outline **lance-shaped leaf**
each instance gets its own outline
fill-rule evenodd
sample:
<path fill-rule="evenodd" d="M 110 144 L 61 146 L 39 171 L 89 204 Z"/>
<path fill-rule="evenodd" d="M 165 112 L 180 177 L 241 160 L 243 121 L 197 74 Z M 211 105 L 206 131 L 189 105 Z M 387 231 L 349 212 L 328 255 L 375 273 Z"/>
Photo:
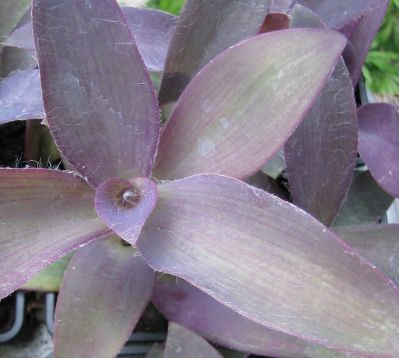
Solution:
<path fill-rule="evenodd" d="M 209 172 L 218 173 L 240 178 L 249 176 L 259 169 L 280 148 L 302 119 L 319 94 L 336 63 L 345 43 L 344 37 L 338 33 L 315 29 L 293 29 L 268 33 L 251 38 L 227 50 L 212 61 L 192 80 L 182 95 L 161 137 L 155 172 L 158 177 L 164 179 L 175 179 L 198 173 Z"/>
<path fill-rule="evenodd" d="M 189 82 L 206 64 L 223 51 L 231 46 L 248 37 L 256 35 L 263 24 L 267 10 L 268 0 L 260 0 L 241 1 L 237 0 L 219 0 L 210 2 L 206 0 L 188 0 L 179 17 L 176 24 L 176 29 L 173 36 L 166 61 L 163 79 L 159 96 L 160 104 L 164 105 L 177 100 Z"/>
<path fill-rule="evenodd" d="M 349 67 L 353 83 L 356 84 L 360 77 L 363 64 L 370 46 L 380 26 L 385 15 L 389 0 L 354 0 L 350 1 L 342 0 L 337 0 L 333 1 L 327 0 L 297 0 L 297 3 L 301 4 L 309 8 L 316 13 L 329 28 L 339 30 L 349 38 L 348 47 L 345 54 L 345 60 Z"/>
<path fill-rule="evenodd" d="M 154 91 L 152 84 L 125 20 L 115 0 L 82 1 L 78 0 L 34 0 L 32 13 L 35 42 L 40 68 L 43 91 L 44 105 L 50 129 L 62 153 L 75 169 L 95 185 L 113 177 L 127 178 L 132 177 L 144 177 L 150 174 L 158 141 L 160 120 Z"/>
<path fill-rule="evenodd" d="M 393 202 L 393 198 L 382 189 L 378 185 L 371 175 L 369 171 L 363 172 L 355 172 L 347 196 L 333 224 L 335 226 L 344 226 L 366 224 L 377 223 L 381 222 L 388 209 Z"/>
<path fill-rule="evenodd" d="M 399 285 L 399 225 L 395 224 L 382 224 L 380 225 L 369 225 L 337 228 L 335 229 L 343 239 L 363 256 L 382 270 L 393 280 Z"/>
<path fill-rule="evenodd" d="M 295 206 L 272 195 L 231 178 L 213 175 L 199 175 L 158 186 L 158 204 L 143 228 L 137 244 L 145 259 L 155 270 L 171 274 L 182 278 L 204 291 L 220 302 L 244 316 L 263 325 L 334 349 L 378 357 L 397 357 L 399 352 L 398 336 L 399 332 L 399 289 L 379 271 L 311 216 Z"/>
<path fill-rule="evenodd" d="M 150 298 L 154 282 L 155 274 L 146 264 L 134 247 L 124 245 L 118 237 L 114 236 L 101 240 L 97 240 L 74 254 L 68 266 L 58 299 L 55 315 L 54 351 L 56 357 L 90 358 L 89 357 L 107 358 L 116 356 L 130 335 L 146 306 Z"/>
<path fill-rule="evenodd" d="M 319 97 L 296 130 L 285 145 L 285 156 L 290 189 L 294 203 L 311 214 L 327 226 L 331 224 L 349 187 L 357 156 L 357 111 L 352 82 L 343 60 L 340 59 L 333 73 L 323 89 Z M 313 12 L 297 4 L 292 10 L 290 26 L 294 28 L 308 27 L 323 28 L 326 27 Z"/>
<path fill-rule="evenodd" d="M 21 286 L 36 273 L 78 247 L 104 234 L 107 229 L 103 223 L 97 217 L 93 209 L 94 193 L 84 180 L 72 174 L 55 170 L 37 169 L 0 169 L 0 176 L 0 299 L 6 296 Z"/>
<path fill-rule="evenodd" d="M 42 99 L 42 93 L 40 85 L 39 70 L 31 69 L 33 70 L 19 71 L 14 73 L 4 79 L 0 83 L 0 124 L 16 120 L 36 119 L 40 119 L 44 118 L 44 111 Z"/>
<path fill-rule="evenodd" d="M 378 104 L 371 104 L 361 107 L 359 111 L 359 152 L 369 169 L 371 173 L 380 186 L 391 195 L 395 197 L 399 197 L 399 166 L 398 162 L 399 154 L 399 118 L 395 106 L 388 104 L 380 103 Z"/>
<path fill-rule="evenodd" d="M 191 357 L 202 358 L 223 358 L 209 343 L 199 336 L 187 329 L 174 322 L 169 322 L 168 333 L 165 347 L 164 358 L 187 358 Z"/>
<path fill-rule="evenodd" d="M 265 356 L 287 358 L 314 358 L 322 354 L 332 358 L 348 358 L 345 353 L 340 353 L 289 335 L 269 329 L 242 316 L 217 301 L 205 293 L 184 281 L 171 277 L 164 276 L 156 282 L 152 300 L 158 309 L 167 319 L 178 323 L 188 328 L 210 341 L 223 346 L 242 351 Z"/>
<path fill-rule="evenodd" d="M 127 7 L 120 7 L 123 13 L 135 39 L 140 53 L 143 58 L 144 62 L 149 70 L 158 71 L 163 70 L 167 52 L 172 35 L 176 18 L 172 15 L 156 10 Z M 32 33 L 32 22 L 29 21 L 24 24 L 13 31 L 10 35 L 4 42 L 5 45 L 31 50 L 35 49 Z"/>
<path fill-rule="evenodd" d="M 150 179 L 146 178 L 137 178 L 132 181 L 114 178 L 103 183 L 96 188 L 95 205 L 96 211 L 100 217 L 108 226 L 111 229 L 127 242 L 134 245 L 140 233 L 142 227 L 154 208 L 157 200 L 157 190 L 156 183 Z"/>

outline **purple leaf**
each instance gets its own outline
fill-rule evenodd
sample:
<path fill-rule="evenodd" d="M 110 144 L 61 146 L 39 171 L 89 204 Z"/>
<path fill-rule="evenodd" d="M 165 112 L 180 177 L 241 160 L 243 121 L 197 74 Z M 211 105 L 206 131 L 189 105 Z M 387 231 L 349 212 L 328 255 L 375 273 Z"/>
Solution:
<path fill-rule="evenodd" d="M 143 58 L 144 62 L 149 70 L 158 71 L 163 70 L 167 52 L 176 20 L 174 16 L 160 11 L 148 9 L 141 9 L 129 7 L 122 7 L 121 9 L 136 41 L 140 53 Z M 4 42 L 5 45 L 31 50 L 35 49 L 32 33 L 32 22 L 30 21 L 13 31 L 9 37 Z"/>
<path fill-rule="evenodd" d="M 82 1 L 78 0 L 33 0 L 33 28 L 42 81 L 44 104 L 50 129 L 62 153 L 74 168 L 96 186 L 102 182 L 113 177 L 126 178 L 148 176 L 151 172 L 158 141 L 160 121 L 154 90 L 139 53 L 121 12 L 115 0 Z"/>
<path fill-rule="evenodd" d="M 350 1 L 342 0 L 297 0 L 296 2 L 307 7 L 317 14 L 329 28 L 338 30 L 345 34 L 348 38 L 348 47 L 346 52 L 350 56 L 345 58 L 350 70 L 351 76 L 353 80 L 353 84 L 357 83 L 361 74 L 361 70 L 369 48 L 382 22 L 390 0 L 354 0 Z"/>
<path fill-rule="evenodd" d="M 334 228 L 343 239 L 364 257 L 374 264 L 384 272 L 395 282 L 399 285 L 399 225 L 395 224 L 382 224 L 378 225 L 369 225 L 349 227 Z"/>
<path fill-rule="evenodd" d="M 134 245 L 140 233 L 142 227 L 154 208 L 157 200 L 157 190 L 156 183 L 150 179 L 146 178 L 137 178 L 133 181 L 129 181 L 122 179 L 111 179 L 103 183 L 96 188 L 95 203 L 95 207 L 98 214 L 103 221 L 111 229 L 127 242 Z"/>
<path fill-rule="evenodd" d="M 2 43 L 6 37 L 12 30 L 19 20 L 30 6 L 30 0 L 2 0 L 0 3 L 0 43 Z"/>
<path fill-rule="evenodd" d="M 202 338 L 194 333 L 174 322 L 169 322 L 168 333 L 164 355 L 164 358 L 187 358 L 191 357 L 200 358 L 224 358 L 211 345 Z"/>
<path fill-rule="evenodd" d="M 115 236 L 93 242 L 83 249 L 76 252 L 69 263 L 58 299 L 55 315 L 55 357 L 72 357 L 81 358 L 86 357 L 107 358 L 116 356 L 132 332 L 147 304 L 151 296 L 155 275 L 133 247 L 125 245 Z"/>
<path fill-rule="evenodd" d="M 219 173 L 239 178 L 248 177 L 262 167 L 285 142 L 316 99 L 336 63 L 345 43 L 343 36 L 329 31 L 310 29 L 290 29 L 256 36 L 229 49 L 209 63 L 190 83 L 180 98 L 161 138 L 155 171 L 156 176 L 163 179 L 174 179 L 205 172 Z"/>
<path fill-rule="evenodd" d="M 289 23 L 290 21 L 289 16 L 283 13 L 271 13 L 267 15 L 266 16 L 264 22 L 259 32 L 260 33 L 265 33 L 289 28 Z"/>
<path fill-rule="evenodd" d="M 39 70 L 27 70 L 25 71 L 18 71 L 3 79 L 0 83 L 0 124 L 16 120 L 37 119 L 44 119 L 44 110 L 42 100 L 42 93 L 40 85 Z"/>
<path fill-rule="evenodd" d="M 160 312 L 169 320 L 179 323 L 210 341 L 223 346 L 238 350 L 271 357 L 292 358 L 312 358 L 328 353 L 335 358 L 348 356 L 338 353 L 289 335 L 269 329 L 242 316 L 218 302 L 205 293 L 184 281 L 173 277 L 164 276 L 156 282 L 152 300 Z"/>
<path fill-rule="evenodd" d="M 0 217 L 2 218 L 0 244 L 0 299 L 5 297 L 21 286 L 35 274 L 71 251 L 104 234 L 107 230 L 103 223 L 98 219 L 93 210 L 94 193 L 84 180 L 72 174 L 55 170 L 37 169 L 0 169 Z"/>
<path fill-rule="evenodd" d="M 148 69 L 154 71 L 163 71 L 166 59 L 167 53 L 171 40 L 176 21 L 176 17 L 164 12 L 150 9 L 141 9 L 129 7 L 121 7 L 123 13 L 136 41 L 139 51 Z"/>
<path fill-rule="evenodd" d="M 383 103 L 371 104 L 364 106 L 359 109 L 359 153 L 364 160 L 374 178 L 384 190 L 394 197 L 399 197 L 399 167 L 398 163 L 399 153 L 399 118 L 395 106 Z"/>
<path fill-rule="evenodd" d="M 240 1 L 236 0 L 220 0 L 210 2 L 206 0 L 188 0 L 177 21 L 175 30 L 168 53 L 159 99 L 162 106 L 176 101 L 192 78 L 210 61 L 224 50 L 248 37 L 256 35 L 263 24 L 267 10 L 267 1 L 263 0 Z"/>
<path fill-rule="evenodd" d="M 312 217 L 293 205 L 263 191 L 249 186 L 235 179 L 213 175 L 199 175 L 158 186 L 158 203 L 143 229 L 137 244 L 144 258 L 154 270 L 174 275 L 184 279 L 243 316 L 267 327 L 296 336 L 333 349 L 376 357 L 397 357 L 399 352 L 398 336 L 399 332 L 399 289 L 379 271 L 357 254 L 351 248 Z"/>
<path fill-rule="evenodd" d="M 357 156 L 357 136 L 358 136 L 356 103 L 351 79 L 342 58 L 340 59 L 332 75 L 321 92 L 319 97 L 294 133 L 287 142 L 285 146 L 285 156 L 290 189 L 294 203 L 311 214 L 327 226 L 331 225 L 345 196 L 350 184 Z M 324 24 L 312 12 L 300 5 L 296 5 L 292 10 L 290 26 L 294 28 L 307 27 L 325 28 Z"/>
<path fill-rule="evenodd" d="M 365 224 L 378 223 L 382 220 L 384 215 L 393 202 L 393 198 L 380 188 L 371 175 L 369 171 L 364 172 L 355 172 L 346 198 L 334 222 L 334 226 L 344 226 Z"/>
<path fill-rule="evenodd" d="M 250 185 L 268 192 L 277 196 L 284 200 L 288 198 L 286 196 L 285 194 L 276 181 L 260 170 L 259 172 L 246 179 L 245 182 Z"/>

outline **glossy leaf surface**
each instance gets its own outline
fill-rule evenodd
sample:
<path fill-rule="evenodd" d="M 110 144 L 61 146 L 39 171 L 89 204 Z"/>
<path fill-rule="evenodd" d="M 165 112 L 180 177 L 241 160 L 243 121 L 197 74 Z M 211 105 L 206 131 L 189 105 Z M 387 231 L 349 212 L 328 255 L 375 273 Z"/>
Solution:
<path fill-rule="evenodd" d="M 93 211 L 94 193 L 84 180 L 79 177 L 61 171 L 41 169 L 0 169 L 0 216 L 2 220 L 0 231 L 0 298 L 5 297 L 21 286 L 35 274 L 78 247 L 104 234 L 107 229 Z"/>
<path fill-rule="evenodd" d="M 158 141 L 160 121 L 154 90 L 130 31 L 115 0 L 82 1 L 78 0 L 34 0 L 33 5 L 33 28 L 38 59 L 40 67 L 45 109 L 49 126 L 61 151 L 72 166 L 95 186 L 112 177 L 124 178 L 146 176 L 150 174 Z"/>
<path fill-rule="evenodd" d="M 364 172 L 355 172 L 348 193 L 340 210 L 333 224 L 335 226 L 344 226 L 365 224 L 380 223 L 394 199 L 382 189 L 380 187 L 373 178 L 368 170 Z"/>
<path fill-rule="evenodd" d="M 382 224 L 380 225 L 369 225 L 339 228 L 335 229 L 343 239 L 363 256 L 382 270 L 399 286 L 399 225 L 395 224 Z"/>
<path fill-rule="evenodd" d="M 54 349 L 56 357 L 92 358 L 107 358 L 116 356 L 130 335 L 146 306 L 150 298 L 153 286 L 155 274 L 145 263 L 142 258 L 133 247 L 123 245 L 118 237 L 115 236 L 93 242 L 86 247 L 76 252 L 69 263 L 58 299 L 55 315 Z"/>
<path fill-rule="evenodd" d="M 340 34 L 322 30 L 310 29 L 293 29 L 268 33 L 254 37 L 235 46 L 226 51 L 205 67 L 190 83 L 181 97 L 161 137 L 155 172 L 157 177 L 163 179 L 175 179 L 198 173 L 209 172 L 223 174 L 239 178 L 246 177 L 257 171 L 280 148 L 302 119 L 315 100 L 336 63 L 346 41 Z"/>
<path fill-rule="evenodd" d="M 96 188 L 95 203 L 95 207 L 98 214 L 107 226 L 121 237 L 132 245 L 134 245 L 140 233 L 142 227 L 154 208 L 157 200 L 157 190 L 155 182 L 147 178 L 137 178 L 133 181 L 129 181 L 121 179 L 111 179 L 103 183 Z"/>
<path fill-rule="evenodd" d="M 311 214 L 327 226 L 331 224 L 339 209 L 350 184 L 357 155 L 357 138 L 358 134 L 357 121 L 357 111 L 352 82 L 343 60 L 340 59 L 334 71 L 321 92 L 319 97 L 296 130 L 285 145 L 285 156 L 290 189 L 294 203 Z M 292 9 L 290 26 L 294 28 L 309 27 L 321 28 L 325 26 L 312 12 L 301 6 L 297 5 Z"/>
<path fill-rule="evenodd" d="M 265 326 L 321 344 L 331 348 L 378 357 L 396 357 L 399 352 L 397 337 L 399 333 L 399 290 L 378 270 L 359 256 L 347 245 L 312 217 L 296 207 L 261 190 L 256 189 L 234 179 L 213 175 L 199 175 L 158 186 L 158 204 L 143 229 L 137 244 L 145 259 L 155 270 L 171 274 L 184 279 L 207 293 L 228 307 L 248 318 Z"/>
<path fill-rule="evenodd" d="M 160 104 L 164 105 L 177 100 L 189 82 L 203 67 L 224 50 L 248 37 L 256 35 L 261 27 L 267 12 L 267 0 L 251 0 L 247 1 L 231 0 L 216 0 L 210 2 L 206 0 L 187 0 L 176 24 L 176 29 L 173 35 L 166 62 L 163 80 L 159 96 Z"/>
<path fill-rule="evenodd" d="M 394 197 L 399 197 L 399 164 L 398 160 L 399 156 L 399 118 L 395 106 L 388 104 L 381 103 L 379 104 L 370 104 L 362 107 L 359 111 L 359 153 L 364 160 L 374 178 L 384 190 Z"/>
<path fill-rule="evenodd" d="M 188 328 L 194 332 L 214 343 L 237 350 L 265 356 L 287 358 L 314 358 L 324 353 L 327 357 L 336 358 L 340 357 L 347 358 L 346 354 L 333 351 L 280 332 L 269 329 L 246 318 L 231 310 L 200 290 L 180 279 L 164 276 L 156 282 L 152 300 L 158 309 L 167 319 L 178 323 Z"/>
<path fill-rule="evenodd" d="M 202 338 L 179 324 L 173 322 L 169 322 L 168 333 L 164 354 L 164 358 L 188 358 L 192 357 L 201 358 L 224 358 L 211 345 Z"/>
<path fill-rule="evenodd" d="M 14 73 L 4 79 L 0 83 L 0 124 L 16 120 L 37 119 L 44 119 L 44 111 L 42 99 L 42 93 L 40 85 L 40 78 L 38 70 L 32 69 L 33 70 L 19 71 Z"/>

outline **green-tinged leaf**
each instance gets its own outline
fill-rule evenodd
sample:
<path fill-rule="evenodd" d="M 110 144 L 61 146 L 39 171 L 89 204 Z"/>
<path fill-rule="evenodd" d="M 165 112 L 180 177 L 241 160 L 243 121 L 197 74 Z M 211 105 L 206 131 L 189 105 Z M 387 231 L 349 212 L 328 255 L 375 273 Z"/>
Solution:
<path fill-rule="evenodd" d="M 316 99 L 337 62 L 346 41 L 342 35 L 331 31 L 312 29 L 291 29 L 268 33 L 254 37 L 226 50 L 205 67 L 190 83 L 180 98 L 162 134 L 154 174 L 161 179 L 176 179 L 198 173 L 211 172 L 241 178 L 249 176 L 262 167 L 285 142 L 292 133 Z"/>
<path fill-rule="evenodd" d="M 55 292 L 59 291 L 65 270 L 70 260 L 70 255 L 67 255 L 49 266 L 42 271 L 37 274 L 25 284 L 23 285 L 22 289 L 30 291 L 36 291 Z"/>
<path fill-rule="evenodd" d="M 154 272 L 147 266 L 142 258 L 133 247 L 124 245 L 117 236 L 112 236 L 91 243 L 84 248 L 76 252 L 69 263 L 59 295 L 55 314 L 54 351 L 57 358 L 71 357 L 76 358 L 108 358 L 116 356 L 130 335 L 150 299 L 155 277 Z"/>
<path fill-rule="evenodd" d="M 218 352 L 218 351 L 202 338 L 189 330 L 178 324 L 170 321 L 168 331 L 168 335 L 164 354 L 164 358 L 188 358 L 192 357 L 199 358 L 223 358 Z"/>
<path fill-rule="evenodd" d="M 200 175 L 158 185 L 158 204 L 143 229 L 137 244 L 146 261 L 156 270 L 180 277 L 204 291 L 223 304 L 250 319 L 267 327 L 293 335 L 330 348 L 361 355 L 377 357 L 397 357 L 399 353 L 399 289 L 384 275 L 356 253 L 346 244 L 311 216 L 293 205 L 265 192 L 230 178 L 214 175 Z"/>
<path fill-rule="evenodd" d="M 29 8 L 31 4 L 31 0 L 1 0 L 0 5 L 0 43 L 4 41 L 8 34 L 10 33 L 21 17 Z"/>
<path fill-rule="evenodd" d="M 71 173 L 54 170 L 38 169 L 0 169 L 0 299 L 8 295 L 21 286 L 41 270 L 78 247 L 86 244 L 90 241 L 101 236 L 108 230 L 96 215 L 93 207 L 94 199 L 94 193 L 86 182 L 81 178 Z"/>

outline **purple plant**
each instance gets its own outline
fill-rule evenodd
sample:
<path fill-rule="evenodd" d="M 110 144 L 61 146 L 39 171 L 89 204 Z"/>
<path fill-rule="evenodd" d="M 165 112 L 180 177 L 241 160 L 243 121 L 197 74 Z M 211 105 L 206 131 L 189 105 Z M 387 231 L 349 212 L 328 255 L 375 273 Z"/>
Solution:
<path fill-rule="evenodd" d="M 0 168 L 0 298 L 6 297 L 56 260 L 74 251 L 65 273 L 55 312 L 55 357 L 112 357 L 118 354 L 150 299 L 170 321 L 164 357 L 221 357 L 205 339 L 236 350 L 275 357 L 397 357 L 399 353 L 399 289 L 393 281 L 398 278 L 398 229 L 397 225 L 339 226 L 342 215 L 360 223 L 375 223 L 392 198 L 377 188 L 375 180 L 392 196 L 399 196 L 397 179 L 398 126 L 396 110 L 386 104 L 368 105 L 357 110 L 353 87 L 358 81 L 361 65 L 387 6 L 387 0 L 351 1 L 276 1 L 188 0 L 179 19 L 154 10 L 120 9 L 115 0 L 33 0 L 31 16 L 25 15 L 4 43 L 25 58 L 34 55 L 39 63 L 9 75 L 0 83 L 0 121 L 45 118 L 69 170 Z M 353 176 L 359 136 L 359 151 L 374 178 Z M 364 204 L 363 181 L 369 189 L 374 185 L 372 211 L 358 214 L 359 202 Z M 288 175 L 289 195 L 276 180 L 265 174 L 277 171 L 281 178 L 281 166 Z M 158 98 L 152 82 L 162 70 L 163 75 Z M 161 126 L 160 107 L 167 122 Z"/>

